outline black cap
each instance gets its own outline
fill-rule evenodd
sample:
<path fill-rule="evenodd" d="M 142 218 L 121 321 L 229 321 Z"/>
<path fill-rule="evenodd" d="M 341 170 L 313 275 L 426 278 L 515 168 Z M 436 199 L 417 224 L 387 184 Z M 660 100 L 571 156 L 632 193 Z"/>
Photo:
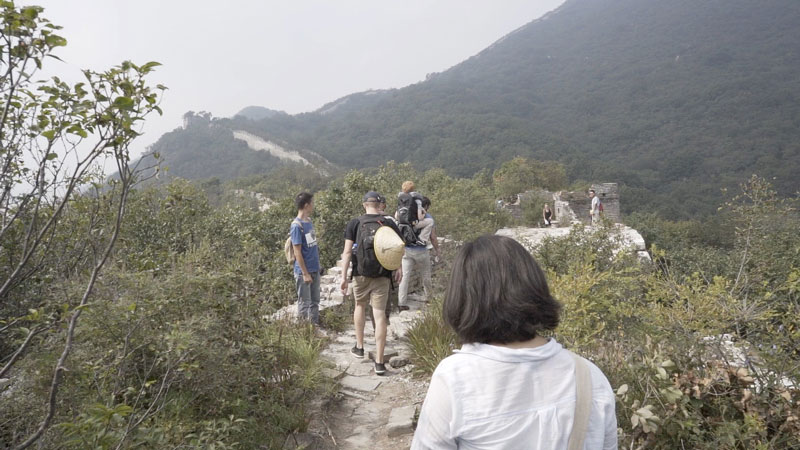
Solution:
<path fill-rule="evenodd" d="M 370 191 L 365 194 L 363 198 L 363 202 L 368 202 L 372 201 L 375 202 L 380 203 L 382 199 L 382 196 L 378 193 L 374 191 Z"/>

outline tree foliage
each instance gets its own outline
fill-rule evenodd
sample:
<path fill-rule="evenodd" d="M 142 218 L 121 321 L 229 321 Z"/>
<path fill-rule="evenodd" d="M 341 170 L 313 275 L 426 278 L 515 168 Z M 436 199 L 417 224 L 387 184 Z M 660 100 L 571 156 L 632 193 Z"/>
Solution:
<path fill-rule="evenodd" d="M 46 81 L 36 81 L 34 76 L 56 49 L 65 45 L 67 41 L 56 32 L 60 29 L 41 16 L 42 8 L 34 6 L 17 7 L 13 2 L 3 2 L 0 41 L 0 182 L 0 246 L 4 265 L 0 269 L 0 331 L 1 379 L 48 342 L 57 342 L 58 351 L 41 371 L 50 378 L 40 400 L 38 423 L 7 440 L 18 448 L 29 447 L 43 436 L 56 417 L 60 388 L 64 380 L 69 357 L 74 345 L 77 323 L 83 311 L 92 304 L 94 289 L 101 271 L 108 261 L 119 235 L 128 195 L 140 174 L 140 167 L 129 165 L 128 146 L 138 135 L 139 122 L 153 111 L 161 112 L 158 105 L 161 87 L 151 88 L 144 79 L 159 63 L 152 62 L 139 66 L 127 61 L 104 72 L 84 71 L 86 81 L 72 85 L 56 77 Z M 107 158 L 116 164 L 120 176 L 103 188 L 96 164 Z M 85 184 L 93 187 L 93 194 L 78 191 Z"/>
<path fill-rule="evenodd" d="M 541 162 L 521 157 L 516 157 L 503 163 L 493 174 L 497 197 L 509 198 L 523 192 L 536 188 L 541 188 L 553 191 L 564 189 L 568 183 L 564 166 L 557 162 Z"/>

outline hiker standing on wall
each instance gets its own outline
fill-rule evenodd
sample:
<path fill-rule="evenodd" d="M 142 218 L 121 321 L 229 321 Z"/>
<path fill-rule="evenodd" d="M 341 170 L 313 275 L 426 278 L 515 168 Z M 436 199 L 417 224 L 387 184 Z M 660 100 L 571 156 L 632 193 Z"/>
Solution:
<path fill-rule="evenodd" d="M 307 192 L 302 192 L 295 197 L 295 203 L 298 212 L 290 227 L 290 236 L 295 256 L 294 271 L 296 283 L 298 317 L 307 320 L 319 327 L 320 277 L 320 261 L 316 235 L 310 217 L 313 211 L 313 195 Z"/>
<path fill-rule="evenodd" d="M 356 335 L 356 345 L 350 350 L 353 357 L 364 359 L 364 331 L 366 319 L 366 305 L 369 301 L 374 313 L 376 349 L 375 358 L 375 375 L 384 375 L 386 371 L 384 357 L 387 329 L 387 321 L 385 313 L 388 302 L 392 275 L 397 283 L 403 279 L 400 263 L 402 259 L 404 242 L 400 236 L 400 231 L 395 223 L 384 216 L 378 208 L 382 197 L 377 192 L 369 191 L 363 198 L 364 215 L 350 221 L 346 226 L 344 247 L 342 257 L 342 268 L 343 280 L 341 284 L 342 293 L 346 295 L 350 280 L 346 274 L 352 262 L 353 293 L 355 298 L 354 323 Z M 388 233 L 395 239 L 393 256 L 389 262 L 379 260 L 379 253 L 390 246 L 384 246 L 379 238 L 381 231 L 392 230 Z"/>
<path fill-rule="evenodd" d="M 547 227 L 551 226 L 552 220 L 551 221 L 552 215 L 552 211 L 549 206 L 548 203 L 545 203 L 543 208 L 543 212 L 544 226 Z"/>
<path fill-rule="evenodd" d="M 600 199 L 596 195 L 595 189 L 589 189 L 589 196 L 591 200 L 590 212 L 591 218 L 591 225 L 596 226 L 600 224 L 600 214 L 602 210 Z"/>

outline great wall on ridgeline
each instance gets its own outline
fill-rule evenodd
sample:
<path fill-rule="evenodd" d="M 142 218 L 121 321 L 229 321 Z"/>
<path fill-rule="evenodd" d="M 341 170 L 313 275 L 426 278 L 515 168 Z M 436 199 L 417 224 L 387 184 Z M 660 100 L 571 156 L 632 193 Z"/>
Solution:
<path fill-rule="evenodd" d="M 551 192 L 543 190 L 533 190 L 518 194 L 512 203 L 500 202 L 497 207 L 505 209 L 518 221 L 523 220 L 526 204 L 536 203 L 531 201 L 535 197 L 552 201 L 554 216 L 553 224 L 549 227 L 512 227 L 498 230 L 496 234 L 510 237 L 519 241 L 529 249 L 536 247 L 549 238 L 566 237 L 575 225 L 589 226 L 591 219 L 589 211 L 591 201 L 585 191 L 565 191 Z M 603 217 L 614 228 L 610 238 L 614 240 L 619 251 L 629 251 L 634 253 L 641 259 L 649 261 L 650 257 L 644 239 L 638 231 L 621 223 L 619 190 L 617 183 L 596 183 L 591 186 L 604 206 Z"/>

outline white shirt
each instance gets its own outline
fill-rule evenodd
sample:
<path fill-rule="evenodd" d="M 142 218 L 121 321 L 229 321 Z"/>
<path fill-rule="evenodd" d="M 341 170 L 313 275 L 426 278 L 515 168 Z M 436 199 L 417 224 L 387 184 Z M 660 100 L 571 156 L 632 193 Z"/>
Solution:
<path fill-rule="evenodd" d="M 599 199 L 596 195 L 592 198 L 591 205 L 591 214 L 595 214 L 599 213 Z"/>
<path fill-rule="evenodd" d="M 484 344 L 465 344 L 461 350 L 442 361 L 434 372 L 428 392 L 422 408 L 411 449 L 566 449 L 573 422 L 576 397 L 574 358 L 552 338 L 546 344 L 536 348 L 514 349 Z M 608 381 L 599 368 L 589 362 L 592 385 L 592 405 L 584 449 L 617 449 L 617 429 L 615 411 L 615 396 Z"/>

